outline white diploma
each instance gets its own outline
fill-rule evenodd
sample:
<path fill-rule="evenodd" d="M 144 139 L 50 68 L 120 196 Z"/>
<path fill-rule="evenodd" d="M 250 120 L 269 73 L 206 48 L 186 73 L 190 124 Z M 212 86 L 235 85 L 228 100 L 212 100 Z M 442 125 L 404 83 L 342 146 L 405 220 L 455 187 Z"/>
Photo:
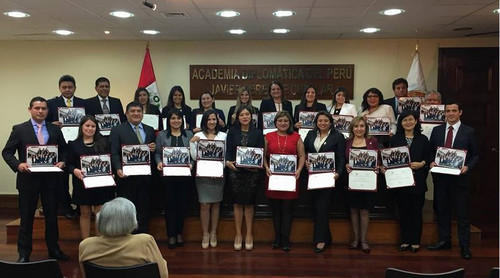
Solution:
<path fill-rule="evenodd" d="M 34 167 L 29 167 L 28 170 L 29 171 L 33 173 L 51 172 L 63 172 L 63 170 L 58 167 L 54 166 L 32 166 Z"/>
<path fill-rule="evenodd" d="M 307 135 L 312 129 L 308 128 L 300 128 L 298 131 L 299 134 L 302 140 L 303 141 L 304 141 Z"/>
<path fill-rule="evenodd" d="M 151 175 L 151 166 L 148 164 L 142 164 L 140 165 L 123 165 L 122 168 L 123 174 L 127 176 L 149 175 Z"/>
<path fill-rule="evenodd" d="M 115 186 L 116 184 L 112 176 L 113 175 L 105 175 L 103 176 L 98 176 L 84 177 L 83 179 L 83 183 L 86 189 L 104 187 Z"/>
<path fill-rule="evenodd" d="M 282 175 L 274 174 L 269 177 L 268 189 L 272 191 L 280 191 L 295 192 L 296 190 L 296 180 L 294 175 Z"/>
<path fill-rule="evenodd" d="M 400 168 L 387 169 L 385 173 L 387 188 L 391 189 L 393 188 L 397 188 L 410 186 L 414 186 L 415 184 L 413 173 L 410 167 L 402 167 Z"/>
<path fill-rule="evenodd" d="M 61 129 L 61 131 L 66 142 L 76 140 L 78 133 L 79 127 L 77 126 L 63 126 Z"/>
<path fill-rule="evenodd" d="M 196 117 L 196 127 L 199 128 L 201 127 L 201 123 L 203 115 L 204 114 L 197 114 Z"/>
<path fill-rule="evenodd" d="M 143 123 L 154 128 L 152 129 L 158 130 L 159 128 L 159 116 L 154 114 L 143 114 L 142 124 Z"/>
<path fill-rule="evenodd" d="M 191 176 L 191 170 L 189 166 L 181 167 L 177 166 L 173 167 L 165 167 L 167 166 L 163 167 L 163 176 Z"/>
<path fill-rule="evenodd" d="M 437 124 L 431 123 L 421 123 L 422 131 L 421 133 L 427 137 L 429 140 L 431 135 L 431 134 L 434 127 L 441 125 L 441 123 Z"/>
<path fill-rule="evenodd" d="M 349 185 L 348 183 L 349 190 L 358 191 L 377 191 L 377 174 L 372 170 L 352 170 L 349 174 Z"/>
<path fill-rule="evenodd" d="M 199 160 L 198 162 L 197 160 L 196 175 L 198 177 L 206 177 L 223 178 L 223 176 L 224 162 L 219 160 L 213 161 L 215 160 Z"/>
<path fill-rule="evenodd" d="M 112 130 L 100 130 L 101 135 L 104 136 L 109 136 L 111 131 Z"/>
<path fill-rule="evenodd" d="M 430 172 L 435 173 L 452 175 L 456 175 L 456 176 L 460 175 L 461 171 L 461 169 L 444 167 L 435 166 L 430 169 Z"/>
<path fill-rule="evenodd" d="M 319 173 L 309 174 L 308 183 L 308 190 L 318 189 L 329 188 L 334 188 L 335 186 L 334 172 L 328 172 L 324 173 Z"/>

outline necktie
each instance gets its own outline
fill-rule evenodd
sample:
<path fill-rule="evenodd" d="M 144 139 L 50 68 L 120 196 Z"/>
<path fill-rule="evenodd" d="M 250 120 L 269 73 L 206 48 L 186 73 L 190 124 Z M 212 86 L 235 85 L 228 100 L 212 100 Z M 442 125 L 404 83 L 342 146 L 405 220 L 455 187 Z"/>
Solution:
<path fill-rule="evenodd" d="M 68 107 L 72 107 L 71 101 L 72 100 L 68 99 L 66 101 L 66 106 Z"/>
<path fill-rule="evenodd" d="M 45 145 L 45 141 L 42 131 L 42 124 L 37 124 L 38 129 L 37 134 L 37 138 L 40 145 Z"/>
<path fill-rule="evenodd" d="M 142 143 L 143 145 L 143 139 L 139 131 L 139 127 L 138 126 L 134 126 L 135 132 L 138 139 L 141 145 Z"/>
<path fill-rule="evenodd" d="M 103 104 L 102 109 L 104 114 L 108 114 L 110 113 L 109 108 L 107 104 L 107 100 L 106 99 L 102 99 L 104 100 L 101 100 Z"/>
<path fill-rule="evenodd" d="M 453 126 L 450 126 L 448 129 L 448 130 L 445 143 L 444 147 L 449 148 L 453 147 L 452 146 L 453 134 Z"/>

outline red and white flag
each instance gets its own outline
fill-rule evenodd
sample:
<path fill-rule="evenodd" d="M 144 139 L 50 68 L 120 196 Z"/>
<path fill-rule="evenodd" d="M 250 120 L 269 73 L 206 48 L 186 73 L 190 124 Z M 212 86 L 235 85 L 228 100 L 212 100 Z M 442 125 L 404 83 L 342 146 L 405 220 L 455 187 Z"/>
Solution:
<path fill-rule="evenodd" d="M 146 47 L 146 52 L 144 58 L 143 64 L 138 85 L 138 87 L 142 87 L 146 88 L 149 93 L 150 97 L 150 103 L 157 106 L 161 109 L 161 101 L 154 71 L 149 49 L 149 42 Z"/>
<path fill-rule="evenodd" d="M 414 91 L 420 91 L 424 92 L 427 90 L 426 85 L 425 79 L 419 57 L 418 44 L 419 43 L 417 43 L 412 63 L 407 77 L 408 85 L 408 90 L 409 92 Z"/>

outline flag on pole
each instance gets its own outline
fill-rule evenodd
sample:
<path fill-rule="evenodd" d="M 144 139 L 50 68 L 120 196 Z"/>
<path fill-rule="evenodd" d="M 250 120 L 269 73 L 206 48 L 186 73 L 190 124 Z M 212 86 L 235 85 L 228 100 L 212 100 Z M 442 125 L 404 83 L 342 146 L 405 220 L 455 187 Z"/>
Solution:
<path fill-rule="evenodd" d="M 150 103 L 157 106 L 161 109 L 161 101 L 158 89 L 155 75 L 149 49 L 149 41 L 146 47 L 146 51 L 139 80 L 138 87 L 142 87 L 146 88 L 149 93 L 150 97 Z"/>
<path fill-rule="evenodd" d="M 422 93 L 426 94 L 425 93 L 427 89 L 423 72 L 419 57 L 419 53 L 418 48 L 419 44 L 417 42 L 413 59 L 407 78 L 408 84 L 408 92 L 417 91 L 413 94 L 408 93 L 410 94 L 408 95 L 415 95 L 416 92 L 420 92 L 416 94 L 419 95 Z"/>

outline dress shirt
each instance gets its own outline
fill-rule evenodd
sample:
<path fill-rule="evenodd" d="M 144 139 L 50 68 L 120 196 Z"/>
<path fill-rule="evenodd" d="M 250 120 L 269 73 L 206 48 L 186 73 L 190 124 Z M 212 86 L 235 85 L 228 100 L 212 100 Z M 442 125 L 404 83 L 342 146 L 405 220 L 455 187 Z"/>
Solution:
<path fill-rule="evenodd" d="M 454 142 L 459 128 L 461 124 L 461 121 L 458 121 L 458 122 L 452 125 L 446 123 L 445 135 L 444 142 L 446 142 L 446 137 L 450 126 L 454 127 L 453 128 L 453 134 L 451 146 L 452 146 L 451 148 L 453 148 L 453 145 Z"/>
<path fill-rule="evenodd" d="M 64 104 L 65 102 L 66 107 L 74 107 L 74 97 L 69 98 L 69 99 L 64 97 L 63 95 Z M 68 99 L 69 101 L 69 106 L 68 103 Z"/>
<path fill-rule="evenodd" d="M 139 128 L 139 132 L 142 138 L 142 142 L 144 142 L 146 137 L 146 134 L 143 126 L 142 123 L 140 123 L 137 125 Z M 137 126 L 129 122 L 134 133 L 136 133 L 135 127 Z"/>
<path fill-rule="evenodd" d="M 48 142 L 49 136 L 49 134 L 47 128 L 46 123 L 47 122 L 43 121 L 42 126 L 42 133 L 44 138 L 44 142 Z M 38 133 L 38 123 L 31 119 L 31 122 L 33 126 L 35 134 L 35 137 Z"/>

